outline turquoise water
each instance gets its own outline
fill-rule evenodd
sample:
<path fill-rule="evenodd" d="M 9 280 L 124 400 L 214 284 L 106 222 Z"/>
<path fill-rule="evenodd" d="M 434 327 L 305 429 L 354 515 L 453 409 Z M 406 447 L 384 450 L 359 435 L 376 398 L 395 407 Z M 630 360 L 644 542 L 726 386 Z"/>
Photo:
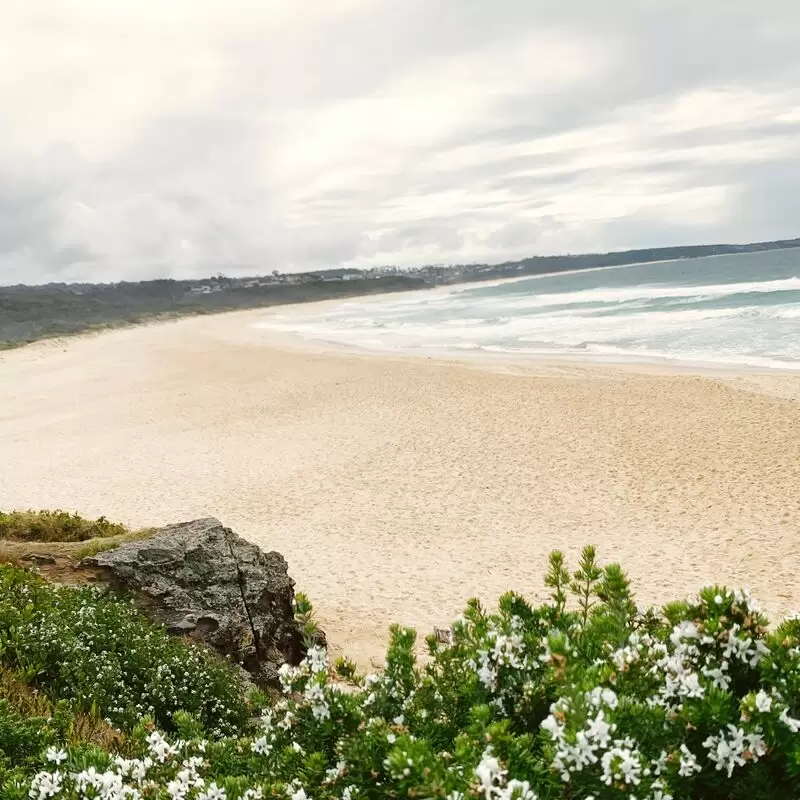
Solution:
<path fill-rule="evenodd" d="M 420 353 L 466 351 L 617 361 L 671 362 L 800 370 L 800 250 L 784 250 L 617 267 L 351 300 L 277 314 L 260 326 L 298 334 L 308 339 L 378 350 Z"/>

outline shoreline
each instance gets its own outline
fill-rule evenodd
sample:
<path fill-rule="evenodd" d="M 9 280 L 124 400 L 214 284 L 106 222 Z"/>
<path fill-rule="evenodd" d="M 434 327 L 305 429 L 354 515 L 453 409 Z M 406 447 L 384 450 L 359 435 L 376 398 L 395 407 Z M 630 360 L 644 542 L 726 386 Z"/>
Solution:
<path fill-rule="evenodd" d="M 272 303 L 244 308 L 233 308 L 181 313 L 160 312 L 135 322 L 122 321 L 93 326 L 66 334 L 49 335 L 29 342 L 0 342 L 0 362 L 5 352 L 51 343 L 55 347 L 65 341 L 127 329 L 208 317 L 235 315 L 273 315 L 289 309 L 340 304 L 353 301 L 422 294 L 458 293 L 478 287 L 491 287 L 511 283 L 585 273 L 591 273 L 670 263 L 693 262 L 745 254 L 740 252 L 650 260 L 512 276 L 462 281 L 412 289 L 371 292 L 312 300 Z M 753 374 L 800 373 L 800 363 L 781 362 L 781 366 L 770 366 L 740 362 L 718 362 L 635 354 L 573 353 L 497 350 L 478 347 L 461 352 L 444 348 L 425 352 L 372 349 L 358 345 L 307 339 L 300 334 L 287 335 L 324 348 L 354 353 L 364 351 L 380 357 L 404 356 L 425 359 L 470 361 L 474 358 L 486 358 L 487 363 L 501 359 L 524 362 L 558 362 L 619 367 L 662 367 L 682 373 L 718 374 L 735 372 Z M 769 252 L 791 251 L 800 247 L 771 247 Z"/>
<path fill-rule="evenodd" d="M 800 376 L 800 363 L 795 367 L 766 367 L 741 363 L 711 362 L 641 356 L 619 356 L 600 354 L 515 352 L 507 350 L 488 350 L 484 348 L 456 349 L 405 350 L 395 349 L 378 350 L 351 344 L 315 339 L 296 333 L 274 331 L 268 328 L 257 328 L 270 334 L 264 345 L 323 353 L 327 352 L 356 357 L 383 359 L 402 359 L 477 366 L 483 369 L 496 370 L 500 367 L 525 371 L 537 370 L 546 367 L 565 367 L 606 368 L 648 374 L 696 375 L 714 378 L 781 375 Z"/>
<path fill-rule="evenodd" d="M 631 577 L 640 604 L 655 604 L 694 592 L 707 582 L 750 587 L 773 618 L 800 608 L 796 541 L 800 528 L 800 375 L 790 372 L 699 371 L 656 366 L 528 361 L 488 368 L 483 359 L 424 358 L 328 347 L 248 325 L 276 310 L 253 309 L 167 321 L 38 343 L 0 353 L 0 435 L 6 457 L 0 467 L 0 508 L 59 507 L 143 527 L 212 515 L 261 547 L 283 553 L 299 589 L 309 594 L 334 647 L 364 664 L 381 655 L 390 623 L 415 626 L 421 638 L 435 626 L 446 627 L 473 595 L 490 607 L 506 589 L 541 600 L 548 551 L 562 548 L 573 564 L 583 544 L 594 543 L 603 562 L 618 561 Z"/>
<path fill-rule="evenodd" d="M 580 373 L 591 374 L 606 371 L 637 375 L 697 377 L 738 383 L 743 388 L 747 387 L 770 394 L 776 394 L 771 378 L 789 379 L 776 393 L 800 400 L 800 366 L 796 369 L 771 368 L 742 365 L 642 359 L 618 359 L 603 356 L 596 359 L 579 354 L 571 358 L 561 354 L 550 357 L 541 355 L 482 351 L 449 351 L 444 349 L 428 353 L 393 350 L 380 351 L 355 345 L 325 341 L 253 324 L 248 328 L 264 333 L 262 346 L 318 355 L 332 354 L 357 359 L 434 364 L 529 377 Z M 337 301 L 320 301 L 326 303 Z"/>

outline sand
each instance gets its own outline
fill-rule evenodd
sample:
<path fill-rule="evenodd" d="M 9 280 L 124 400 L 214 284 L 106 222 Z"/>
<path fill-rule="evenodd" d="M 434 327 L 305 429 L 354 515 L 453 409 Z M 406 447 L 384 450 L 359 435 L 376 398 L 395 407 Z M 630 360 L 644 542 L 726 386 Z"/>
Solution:
<path fill-rule="evenodd" d="M 285 554 L 298 587 L 310 595 L 333 645 L 364 663 L 380 658 L 389 623 L 398 622 L 425 632 L 447 625 L 473 595 L 490 606 L 504 590 L 515 589 L 535 599 L 545 597 L 542 580 L 549 550 L 560 547 L 574 561 L 584 543 L 596 544 L 603 559 L 620 562 L 631 575 L 640 603 L 657 603 L 685 595 L 710 582 L 749 587 L 773 616 L 800 609 L 800 374 L 690 374 L 653 368 L 531 363 L 492 369 L 483 364 L 378 356 L 288 346 L 253 326 L 267 311 L 196 318 L 35 345 L 0 354 L 0 508 L 59 507 L 143 527 L 214 515 L 246 538 Z"/>

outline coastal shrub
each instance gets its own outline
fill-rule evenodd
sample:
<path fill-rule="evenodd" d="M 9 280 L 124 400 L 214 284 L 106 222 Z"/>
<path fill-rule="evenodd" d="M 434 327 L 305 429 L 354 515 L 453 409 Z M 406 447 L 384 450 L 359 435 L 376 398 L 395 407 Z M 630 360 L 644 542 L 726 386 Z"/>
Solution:
<path fill-rule="evenodd" d="M 48 748 L 69 746 L 76 755 L 88 746 L 100 746 L 106 749 L 120 750 L 124 745 L 124 736 L 99 717 L 84 713 L 73 713 L 67 701 L 50 702 L 44 695 L 36 695 L 35 691 L 14 679 L 13 674 L 3 669 L 3 684 L 12 683 L 15 694 L 0 698 L 0 786 L 12 780 L 22 780 L 38 769 L 42 755 Z"/>
<path fill-rule="evenodd" d="M 16 712 L 8 701 L 4 699 L 0 701 L 0 785 L 15 779 L 23 779 L 38 767 L 41 754 L 56 741 L 57 736 L 46 717 L 28 716 Z"/>
<path fill-rule="evenodd" d="M 73 748 L 42 750 L 38 771 L 26 780 L 7 781 L 0 796 L 9 800 L 67 798 L 190 800 L 334 800 L 394 800 L 404 798 L 455 800 L 774 800 L 800 797 L 800 621 L 790 618 L 772 630 L 747 592 L 714 587 L 658 610 L 637 610 L 626 576 L 617 565 L 601 567 L 588 547 L 577 570 L 570 574 L 560 553 L 553 554 L 547 579 L 552 599 L 535 608 L 513 592 L 501 597 L 497 611 L 489 614 L 474 600 L 453 624 L 449 642 L 428 638 L 429 658 L 421 665 L 415 658 L 415 632 L 394 626 L 383 672 L 345 684 L 337 678 L 322 647 L 312 646 L 301 666 L 281 668 L 283 697 L 264 713 L 259 730 L 247 736 L 212 739 L 204 733 L 202 721 L 184 713 L 173 716 L 174 735 L 164 735 L 145 720 L 129 734 L 126 754 Z"/>
<path fill-rule="evenodd" d="M 126 534 L 128 530 L 124 525 L 110 522 L 104 516 L 92 521 L 78 515 L 58 510 L 20 511 L 0 512 L 0 539 L 19 541 L 60 542 L 73 542 L 84 541 L 95 538 L 104 538 Z"/>
<path fill-rule="evenodd" d="M 119 727 L 133 727 L 142 717 L 152 717 L 162 729 L 173 729 L 172 715 L 179 710 L 193 712 L 211 734 L 218 736 L 241 731 L 249 715 L 240 682 L 233 668 L 202 648 L 178 640 L 143 616 L 129 601 L 111 596 L 96 587 L 79 588 L 52 585 L 35 575 L 9 565 L 0 565 L 0 663 L 15 671 L 25 683 L 38 687 L 51 698 L 69 700 L 74 710 L 95 713 Z"/>

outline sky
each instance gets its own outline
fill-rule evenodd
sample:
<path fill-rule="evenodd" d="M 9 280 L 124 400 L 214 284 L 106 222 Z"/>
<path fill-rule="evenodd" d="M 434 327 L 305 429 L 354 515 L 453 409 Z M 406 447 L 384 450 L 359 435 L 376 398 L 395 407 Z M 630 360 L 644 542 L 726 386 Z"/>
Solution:
<path fill-rule="evenodd" d="M 527 256 L 681 244 L 754 241 L 800 236 L 800 3 L 788 0 L 302 0 L 0 0 L 0 284 L 128 280 L 388 265 L 495 262 Z"/>

